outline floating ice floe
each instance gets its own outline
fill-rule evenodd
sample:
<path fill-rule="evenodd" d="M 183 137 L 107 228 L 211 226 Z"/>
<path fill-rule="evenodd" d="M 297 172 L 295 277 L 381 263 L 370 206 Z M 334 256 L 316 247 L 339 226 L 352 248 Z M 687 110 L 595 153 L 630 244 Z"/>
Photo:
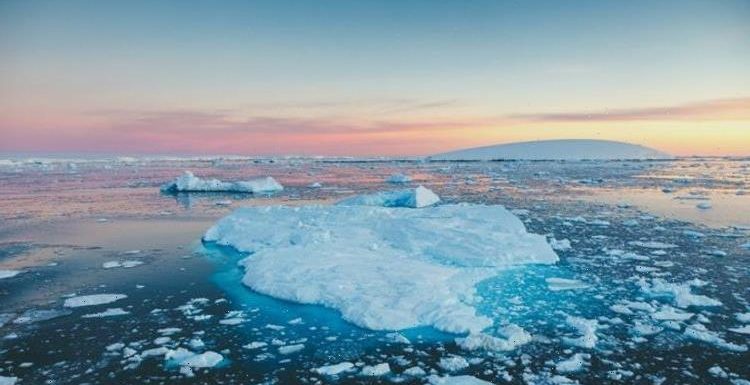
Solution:
<path fill-rule="evenodd" d="M 12 377 L 4 376 L 0 375 L 0 385 L 15 385 L 18 380 L 18 378 L 16 377 Z"/>
<path fill-rule="evenodd" d="M 713 208 L 712 207 L 712 204 L 709 202 L 701 202 L 696 205 L 696 207 L 699 209 L 704 209 L 704 210 Z"/>
<path fill-rule="evenodd" d="M 534 263 L 551 264 L 559 260 L 542 235 L 529 234 L 520 220 L 501 206 L 459 204 L 429 207 L 418 210 L 362 206 L 247 207 L 239 209 L 221 220 L 205 233 L 204 240 L 227 246 L 250 255 L 240 263 L 245 269 L 243 283 L 258 292 L 279 298 L 307 304 L 320 304 L 339 310 L 345 319 L 359 326 L 376 330 L 397 330 L 427 325 L 453 333 L 479 332 L 492 324 L 491 318 L 478 314 L 474 306 L 476 284 L 508 267 Z"/>
<path fill-rule="evenodd" d="M 570 373 L 579 372 L 583 370 L 587 365 L 589 365 L 588 361 L 591 357 L 591 354 L 581 353 L 577 353 L 567 359 L 562 361 L 555 364 L 555 368 L 557 372 L 562 373 Z"/>
<path fill-rule="evenodd" d="M 161 187 L 161 190 L 165 192 L 232 192 L 255 193 L 271 192 L 283 190 L 283 186 L 277 182 L 274 178 L 270 177 L 261 178 L 247 181 L 229 182 L 225 182 L 215 179 L 202 179 L 195 176 L 189 171 L 185 171 L 184 174 L 172 182 L 168 183 Z"/>
<path fill-rule="evenodd" d="M 16 270 L 0 270 L 0 279 L 10 278 L 14 277 L 19 274 L 23 272 L 22 271 Z"/>
<path fill-rule="evenodd" d="M 686 337 L 705 342 L 726 350 L 737 352 L 744 352 L 748 350 L 747 345 L 741 345 L 725 341 L 718 333 L 708 330 L 703 324 L 696 323 L 686 328 L 684 334 Z"/>
<path fill-rule="evenodd" d="M 96 313 L 86 314 L 81 317 L 84 318 L 100 318 L 118 316 L 127 315 L 131 313 L 121 308 L 109 308 L 102 312 Z"/>
<path fill-rule="evenodd" d="M 126 268 L 132 268 L 143 264 L 143 262 L 138 260 L 127 260 L 123 261 L 108 261 L 103 263 L 102 266 L 104 269 L 121 268 L 119 267 Z"/>
<path fill-rule="evenodd" d="M 386 182 L 395 184 L 408 183 L 412 181 L 411 177 L 407 175 L 401 173 L 397 173 L 389 176 L 386 180 Z"/>
<path fill-rule="evenodd" d="M 114 302 L 122 299 L 127 298 L 127 295 L 121 294 L 96 294 L 94 295 L 90 295 L 78 296 L 69 298 L 64 301 L 64 307 L 74 308 L 78 307 L 91 306 L 106 304 Z"/>
<path fill-rule="evenodd" d="M 654 241 L 646 241 L 648 242 L 640 241 L 632 241 L 627 244 L 634 246 L 651 249 L 669 249 L 679 247 L 676 245 L 662 242 Z"/>
<path fill-rule="evenodd" d="M 704 286 L 706 282 L 696 279 L 682 283 L 670 283 L 658 278 L 653 278 L 650 283 L 644 279 L 640 279 L 638 283 L 642 291 L 650 295 L 655 296 L 667 295 L 672 297 L 675 305 L 681 308 L 686 308 L 690 306 L 721 306 L 722 302 L 703 295 L 698 295 L 691 292 L 691 287 L 697 287 Z"/>
<path fill-rule="evenodd" d="M 527 343 L 532 340 L 532 336 L 522 328 L 513 324 L 509 324 L 499 329 L 499 333 L 505 338 L 501 338 L 482 333 L 471 334 L 466 337 L 456 339 L 457 345 L 463 349 L 471 351 L 476 350 L 499 351 L 508 351 L 513 350 L 519 346 Z"/>
<path fill-rule="evenodd" d="M 382 363 L 377 365 L 369 366 L 364 366 L 361 371 L 360 374 L 364 376 L 376 377 L 385 375 L 391 372 L 390 367 L 388 363 Z"/>
<path fill-rule="evenodd" d="M 13 324 L 25 324 L 39 322 L 48 320 L 71 314 L 71 310 L 53 309 L 29 309 L 13 320 Z"/>
<path fill-rule="evenodd" d="M 354 196 L 343 200 L 337 203 L 338 205 L 349 206 L 369 206 L 392 207 L 397 207 L 420 208 L 434 205 L 440 202 L 440 198 L 432 191 L 420 185 L 417 188 L 393 191 L 381 192 L 370 194 Z"/>
<path fill-rule="evenodd" d="M 441 358 L 438 363 L 438 366 L 444 370 L 449 372 L 453 372 L 462 370 L 467 368 L 471 365 L 469 363 L 464 357 L 456 355 L 452 355 L 450 356 Z"/>
<path fill-rule="evenodd" d="M 313 371 L 321 375 L 325 375 L 334 376 L 351 370 L 354 368 L 354 364 L 350 362 L 344 362 L 340 363 L 331 365 L 323 366 L 313 369 Z"/>
<path fill-rule="evenodd" d="M 572 316 L 568 316 L 566 319 L 566 323 L 577 330 L 581 336 L 576 338 L 564 337 L 563 342 L 568 345 L 591 349 L 595 347 L 598 340 L 596 332 L 599 327 L 599 325 L 596 319 L 588 319 Z"/>
<path fill-rule="evenodd" d="M 428 377 L 428 381 L 430 385 L 492 385 L 492 383 L 477 378 L 473 376 L 468 375 L 452 376 L 442 376 L 432 375 Z"/>
<path fill-rule="evenodd" d="M 584 289 L 589 287 L 589 285 L 579 280 L 551 277 L 545 279 L 549 290 L 554 291 L 575 290 L 580 289 Z"/>
<path fill-rule="evenodd" d="M 572 249 L 571 242 L 567 239 L 558 240 L 554 238 L 550 238 L 549 242 L 552 248 L 557 251 L 567 251 Z"/>

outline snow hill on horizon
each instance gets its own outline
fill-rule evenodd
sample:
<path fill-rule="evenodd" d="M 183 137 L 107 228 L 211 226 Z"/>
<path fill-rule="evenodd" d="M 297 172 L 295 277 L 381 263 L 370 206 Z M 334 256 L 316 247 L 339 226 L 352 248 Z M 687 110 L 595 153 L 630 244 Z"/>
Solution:
<path fill-rule="evenodd" d="M 562 140 L 549 140 L 518 142 L 465 149 L 428 156 L 429 160 L 614 160 L 637 159 L 665 159 L 673 157 L 668 154 L 649 147 L 623 142 L 605 140 L 583 139 L 564 139 Z"/>

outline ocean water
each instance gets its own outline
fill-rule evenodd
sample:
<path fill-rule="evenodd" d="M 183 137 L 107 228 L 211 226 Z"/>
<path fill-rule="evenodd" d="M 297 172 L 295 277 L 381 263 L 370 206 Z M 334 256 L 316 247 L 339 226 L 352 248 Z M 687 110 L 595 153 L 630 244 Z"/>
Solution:
<path fill-rule="evenodd" d="M 651 162 L 428 162 L 385 160 L 269 159 L 48 160 L 0 162 L 0 271 L 18 271 L 16 276 L 0 279 L 0 376 L 18 377 L 18 384 L 222 383 L 226 384 L 373 383 L 426 383 L 426 378 L 403 374 L 415 365 L 434 375 L 471 375 L 492 383 L 529 383 L 740 384 L 749 379 L 750 267 L 750 160 L 714 158 Z M 463 349 L 454 342 L 458 336 L 425 327 L 392 332 L 366 330 L 344 321 L 335 309 L 287 302 L 256 293 L 241 284 L 243 272 L 237 264 L 244 256 L 230 249 L 201 243 L 201 236 L 215 221 L 241 206 L 328 204 L 352 195 L 395 188 L 384 180 L 397 171 L 413 177 L 408 186 L 423 184 L 449 203 L 464 202 L 505 205 L 519 216 L 530 232 L 569 242 L 572 247 L 558 250 L 559 264 L 512 268 L 478 284 L 477 311 L 501 325 L 513 322 L 533 336 L 532 341 L 509 351 Z M 161 194 L 158 187 L 185 170 L 200 176 L 234 180 L 271 175 L 286 187 L 276 194 Z M 143 352 L 159 347 L 218 352 L 224 359 L 217 366 L 185 373 L 174 362 Z M 128 297 L 109 304 L 71 309 L 62 306 L 67 297 L 92 294 L 124 294 Z M 355 363 L 355 369 L 333 376 L 320 375 L 314 368 L 343 362 Z M 364 378 L 358 368 L 388 362 L 390 374 Z M 660 282 L 677 285 L 695 303 L 686 305 L 668 290 L 656 290 Z M 574 279 L 582 287 L 566 290 L 551 290 L 550 278 Z M 452 371 L 439 362 L 454 355 L 464 358 L 469 366 Z M 85 318 L 110 308 L 121 308 L 127 315 Z M 595 330 L 588 334 L 576 327 L 575 319 L 588 320 Z M 137 261 L 138 266 L 104 268 L 104 263 Z M 571 370 L 559 364 L 573 357 L 580 362 Z M 663 320 L 669 309 L 681 320 Z"/>

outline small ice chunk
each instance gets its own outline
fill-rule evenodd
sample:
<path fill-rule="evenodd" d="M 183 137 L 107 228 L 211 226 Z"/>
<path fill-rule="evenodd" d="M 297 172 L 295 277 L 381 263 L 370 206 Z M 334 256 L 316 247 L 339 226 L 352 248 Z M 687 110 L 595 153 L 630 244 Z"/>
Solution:
<path fill-rule="evenodd" d="M 578 330 L 581 336 L 576 338 L 564 337 L 562 341 L 568 345 L 577 346 L 583 348 L 594 348 L 598 340 L 596 333 L 599 326 L 596 319 L 588 319 L 572 316 L 568 316 L 566 319 L 566 323 L 570 326 Z"/>
<path fill-rule="evenodd" d="M 466 337 L 456 339 L 456 343 L 463 349 L 471 351 L 481 349 L 491 351 L 510 351 L 521 345 L 531 342 L 532 336 L 522 328 L 514 324 L 509 324 L 500 329 L 498 332 L 506 338 L 499 338 L 483 333 L 471 334 Z"/>
<path fill-rule="evenodd" d="M 432 375 L 428 377 L 428 381 L 430 385 L 491 385 L 493 383 L 482 380 L 470 375 L 450 376 L 442 376 Z"/>
<path fill-rule="evenodd" d="M 554 250 L 559 251 L 567 251 L 572 249 L 571 242 L 567 239 L 558 240 L 552 237 L 549 241 L 550 245 Z"/>
<path fill-rule="evenodd" d="M 216 352 L 208 351 L 200 354 L 195 354 L 186 358 L 178 363 L 182 366 L 187 366 L 193 368 L 209 368 L 213 367 L 217 365 L 223 360 L 223 356 Z"/>
<path fill-rule="evenodd" d="M 305 344 L 292 344 L 294 345 L 290 345 L 282 346 L 278 348 L 278 352 L 283 355 L 293 354 L 302 350 L 305 348 Z"/>
<path fill-rule="evenodd" d="M 561 278 L 552 277 L 550 278 L 546 278 L 545 280 L 548 285 L 548 289 L 552 291 L 560 291 L 569 290 L 584 289 L 589 287 L 589 285 L 583 282 L 578 280 Z"/>
<path fill-rule="evenodd" d="M 432 191 L 420 185 L 418 188 L 393 191 L 388 191 L 356 196 L 345 199 L 337 203 L 338 205 L 349 206 L 368 206 L 391 207 L 397 207 L 420 208 L 434 205 L 440 202 L 440 198 Z"/>
<path fill-rule="evenodd" d="M 701 202 L 696 205 L 696 207 L 699 209 L 704 209 L 702 210 L 710 209 L 712 208 L 712 204 L 709 202 Z"/>
<path fill-rule="evenodd" d="M 402 372 L 405 375 L 415 377 L 423 377 L 427 374 L 424 369 L 418 366 L 415 366 L 408 368 Z"/>
<path fill-rule="evenodd" d="M 750 325 L 743 325 L 745 326 L 734 328 L 729 328 L 728 330 L 735 333 L 750 335 Z"/>
<path fill-rule="evenodd" d="M 650 284 L 643 278 L 638 283 L 642 291 L 650 295 L 658 296 L 663 295 L 667 295 L 672 296 L 675 304 L 681 308 L 686 308 L 690 306 L 722 306 L 722 302 L 703 295 L 699 295 L 691 293 L 691 287 L 705 285 L 705 282 L 698 280 L 693 280 L 682 283 L 671 283 L 657 278 L 653 278 Z"/>
<path fill-rule="evenodd" d="M 350 370 L 354 368 L 354 364 L 350 362 L 343 362 L 331 365 L 323 366 L 313 369 L 313 371 L 321 375 L 327 375 L 334 376 Z"/>
<path fill-rule="evenodd" d="M 400 173 L 396 173 L 391 175 L 386 179 L 386 182 L 395 184 L 408 183 L 412 181 L 411 177 L 407 175 Z"/>
<path fill-rule="evenodd" d="M 686 328 L 684 335 L 687 337 L 708 343 L 723 349 L 736 352 L 744 352 L 748 350 L 747 345 L 740 345 L 725 341 L 725 340 L 718 335 L 718 333 L 708 330 L 704 325 L 696 323 Z"/>
<path fill-rule="evenodd" d="M 577 353 L 567 359 L 556 363 L 555 368 L 557 372 L 562 373 L 573 373 L 582 371 L 588 364 L 588 360 L 592 357 L 588 354 L 582 353 Z"/>
<path fill-rule="evenodd" d="M 674 308 L 670 306 L 664 306 L 657 311 L 651 314 L 651 317 L 656 320 L 667 321 L 684 321 L 690 319 L 695 314 L 693 313 L 685 312 Z"/>
<path fill-rule="evenodd" d="M 443 369 L 450 372 L 459 371 L 465 369 L 469 367 L 469 363 L 464 357 L 456 355 L 452 355 L 450 356 L 441 358 L 438 363 L 438 366 Z"/>
<path fill-rule="evenodd" d="M 17 377 L 12 377 L 4 376 L 0 375 L 0 385 L 15 385 L 18 379 Z"/>
<path fill-rule="evenodd" d="M 744 313 L 735 313 L 735 317 L 738 321 L 748 323 L 750 322 L 750 312 L 746 312 Z"/>
<path fill-rule="evenodd" d="M 127 298 L 127 295 L 121 294 L 95 294 L 91 295 L 77 296 L 69 298 L 64 301 L 64 307 L 74 308 L 86 306 L 93 306 L 111 303 L 122 299 Z"/>
<path fill-rule="evenodd" d="M 383 363 L 372 366 L 364 366 L 361 371 L 360 374 L 364 376 L 382 376 L 387 374 L 391 371 L 390 367 L 388 363 Z"/>
<path fill-rule="evenodd" d="M 268 343 L 260 341 L 255 341 L 242 346 L 244 347 L 243 348 L 251 350 L 262 348 L 262 347 L 266 347 L 268 344 Z"/>
<path fill-rule="evenodd" d="M 646 241 L 648 242 L 640 241 L 632 241 L 627 244 L 634 246 L 651 249 L 669 249 L 679 247 L 673 244 L 655 241 Z"/>
<path fill-rule="evenodd" d="M 121 308 L 109 308 L 102 312 L 96 313 L 86 314 L 81 317 L 83 318 L 100 318 L 127 315 L 131 313 Z"/>

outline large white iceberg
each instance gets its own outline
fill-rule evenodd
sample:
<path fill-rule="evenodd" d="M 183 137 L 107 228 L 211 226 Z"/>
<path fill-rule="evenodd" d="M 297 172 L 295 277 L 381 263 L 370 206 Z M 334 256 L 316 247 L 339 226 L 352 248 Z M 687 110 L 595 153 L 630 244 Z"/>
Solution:
<path fill-rule="evenodd" d="M 202 179 L 195 176 L 191 171 L 185 171 L 184 174 L 177 178 L 173 181 L 162 186 L 161 190 L 165 192 L 233 192 L 256 193 L 271 192 L 283 190 L 283 186 L 271 177 L 260 178 L 246 181 L 228 182 L 221 181 L 217 179 Z"/>
<path fill-rule="evenodd" d="M 437 160 L 567 160 L 578 160 L 649 159 L 661 159 L 670 158 L 668 154 L 648 147 L 622 142 L 604 140 L 582 139 L 564 139 L 562 140 L 546 140 L 510 143 L 459 150 L 431 156 L 430 159 Z"/>
<path fill-rule="evenodd" d="M 432 191 L 420 185 L 418 188 L 381 192 L 371 194 L 359 195 L 345 199 L 337 203 L 338 205 L 353 206 L 369 206 L 392 207 L 397 207 L 420 208 L 430 206 L 440 202 L 440 198 Z"/>
<path fill-rule="evenodd" d="M 309 304 L 320 304 L 339 310 L 344 318 L 362 327 L 377 330 L 396 330 L 426 325 L 454 333 L 479 332 L 492 324 L 491 319 L 477 313 L 474 307 L 476 284 L 507 267 L 533 263 L 554 263 L 559 259 L 542 236 L 528 233 L 520 220 L 502 206 L 490 206 L 461 204 L 430 207 L 419 209 L 358 206 L 249 207 L 239 209 L 222 219 L 206 232 L 204 240 L 252 254 L 240 263 L 245 269 L 243 283 L 256 291 L 279 298 Z"/>

